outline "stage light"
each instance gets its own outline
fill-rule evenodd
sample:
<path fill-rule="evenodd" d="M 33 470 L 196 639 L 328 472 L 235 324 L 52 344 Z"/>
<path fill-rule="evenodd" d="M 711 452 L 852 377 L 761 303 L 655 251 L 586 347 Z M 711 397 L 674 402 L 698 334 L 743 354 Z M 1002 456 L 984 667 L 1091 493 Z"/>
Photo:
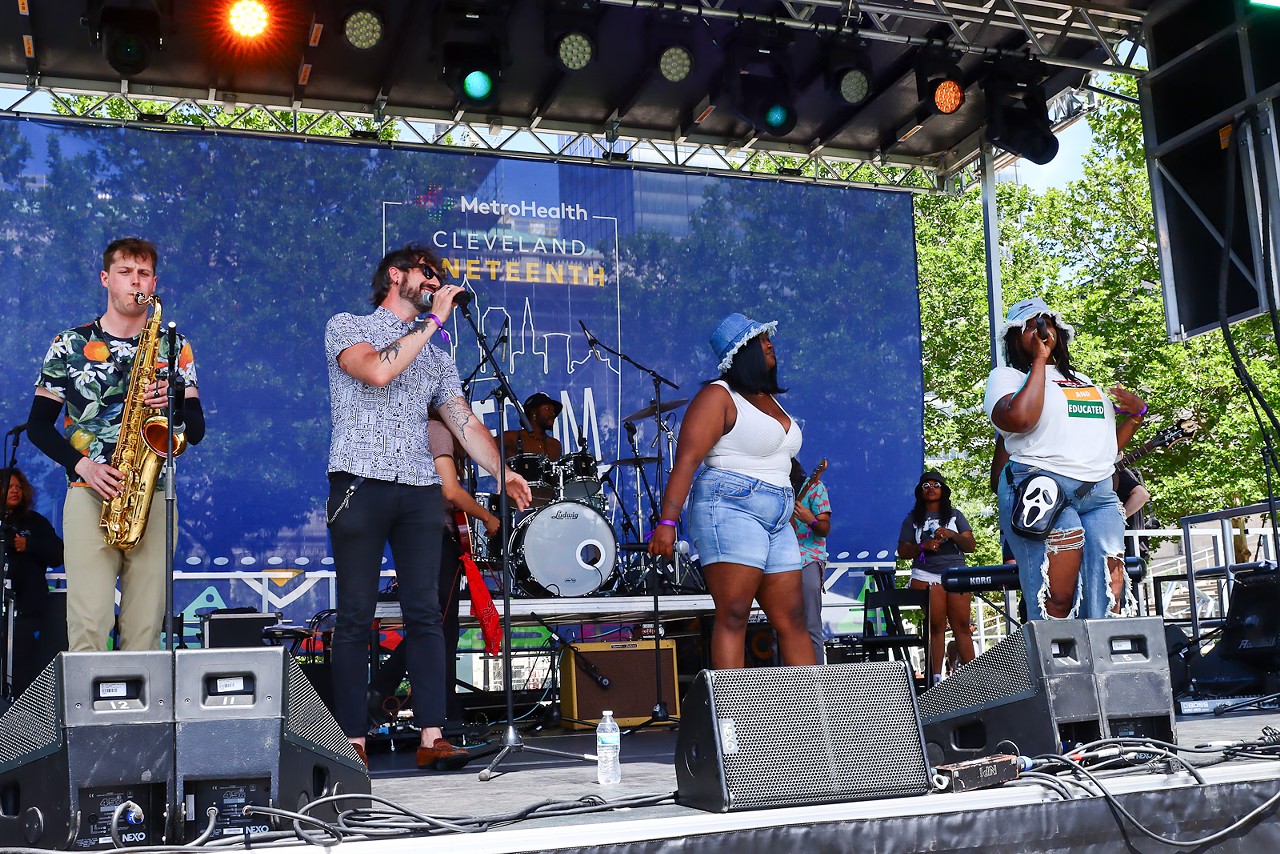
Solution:
<path fill-rule="evenodd" d="M 577 71 L 583 69 L 595 59 L 595 44 L 584 32 L 571 32 L 560 37 L 556 44 L 556 56 L 559 62 L 569 71 Z"/>
<path fill-rule="evenodd" d="M 854 106 L 861 104 L 869 97 L 872 88 L 871 67 L 864 48 L 854 35 L 838 34 L 825 45 L 827 53 L 825 75 L 828 90 L 847 104 Z"/>
<path fill-rule="evenodd" d="M 595 60 L 598 52 L 597 35 L 599 7 L 595 0 L 554 0 L 549 6 L 546 16 L 546 40 L 551 53 L 562 68 L 568 71 L 581 71 Z"/>
<path fill-rule="evenodd" d="M 495 95 L 501 72 L 501 63 L 497 52 L 493 47 L 464 43 L 452 43 L 444 46 L 444 79 L 459 100 L 467 104 L 479 106 L 489 103 Z"/>
<path fill-rule="evenodd" d="M 748 74 L 739 76 L 735 112 L 756 130 L 774 136 L 785 136 L 795 128 L 798 118 L 793 95 L 786 81 L 777 77 L 760 74 Z"/>
<path fill-rule="evenodd" d="M 349 45 L 359 50 L 368 50 L 374 48 L 382 41 L 385 31 L 383 19 L 376 11 L 368 8 L 361 7 L 355 9 L 348 13 L 343 22 L 343 36 Z"/>
<path fill-rule="evenodd" d="M 953 55 L 942 51 L 933 50 L 922 53 L 916 63 L 916 70 L 917 93 L 926 110 L 932 113 L 950 115 L 959 111 L 966 101 L 964 81 Z"/>
<path fill-rule="evenodd" d="M 678 83 L 684 80 L 691 74 L 693 66 L 693 56 L 691 51 L 683 45 L 671 45 L 662 50 L 659 60 L 659 70 L 664 79 L 673 83 Z"/>
<path fill-rule="evenodd" d="M 163 36 L 172 20 L 172 5 L 164 0 L 91 0 L 81 21 L 87 26 L 111 68 L 125 78 L 135 76 L 145 70 L 164 46 Z"/>
<path fill-rule="evenodd" d="M 461 104 L 474 106 L 486 105 L 496 99 L 507 54 L 506 5 L 489 0 L 463 0 L 442 5 L 437 14 L 435 28 L 441 40 L 441 76 Z"/>
<path fill-rule="evenodd" d="M 238 0 L 230 8 L 228 14 L 228 21 L 231 31 L 241 38 L 255 39 L 265 32 L 270 22 L 270 15 L 265 5 L 259 0 Z"/>
<path fill-rule="evenodd" d="M 1280 0 L 1249 0 L 1251 6 L 1264 8 L 1280 8 Z"/>
<path fill-rule="evenodd" d="M 1052 129 L 1042 82 L 1045 70 L 1040 63 L 1020 63 L 1016 65 L 995 65 L 983 83 L 983 90 L 986 102 L 986 132 L 988 141 L 1010 153 L 1042 165 L 1051 162 L 1058 152 L 1059 142 Z"/>

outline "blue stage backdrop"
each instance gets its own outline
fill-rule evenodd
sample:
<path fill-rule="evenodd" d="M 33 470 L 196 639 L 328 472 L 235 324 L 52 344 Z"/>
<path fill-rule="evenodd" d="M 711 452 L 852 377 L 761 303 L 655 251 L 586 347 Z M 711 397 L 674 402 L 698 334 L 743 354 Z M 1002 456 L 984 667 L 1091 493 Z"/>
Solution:
<path fill-rule="evenodd" d="M 177 566 L 188 571 L 313 570 L 328 566 L 324 508 L 330 428 L 323 346 L 324 323 L 336 311 L 368 312 L 371 274 L 384 249 L 415 240 L 435 245 L 449 271 L 476 291 L 475 316 L 492 341 L 510 323 L 504 359 L 520 397 L 543 390 L 566 405 L 556 432 L 570 449 L 581 439 L 602 461 L 632 456 L 620 419 L 649 403 L 653 389 L 647 375 L 615 358 L 594 360 L 579 326 L 680 385 L 663 397 L 690 397 L 715 373 L 706 338 L 721 315 L 736 310 L 780 324 L 777 340 L 784 405 L 804 426 L 803 465 L 831 460 L 824 478 L 834 504 L 832 559 L 875 560 L 890 555 L 922 461 L 920 345 L 911 199 L 904 194 L 621 168 L 560 165 L 495 157 L 179 131 L 106 128 L 3 117 L 0 129 L 0 272 L 3 277 L 3 418 L 6 425 L 25 421 L 40 361 L 57 331 L 96 318 L 105 302 L 98 277 L 101 250 L 116 236 L 143 235 L 160 246 L 159 283 L 166 314 L 192 339 L 209 430 L 205 442 L 180 459 L 181 519 Z M 40 511 L 60 524 L 64 477 L 25 441 L 19 458 L 38 487 Z M 460 373 L 467 377 L 480 362 L 476 338 L 456 315 L 449 328 Z M 498 426 L 491 374 L 480 369 L 471 387 L 476 409 L 490 429 Z M 618 487 L 633 515 L 637 503 L 635 469 L 624 469 Z M 652 421 L 640 423 L 639 451 L 652 455 Z"/>

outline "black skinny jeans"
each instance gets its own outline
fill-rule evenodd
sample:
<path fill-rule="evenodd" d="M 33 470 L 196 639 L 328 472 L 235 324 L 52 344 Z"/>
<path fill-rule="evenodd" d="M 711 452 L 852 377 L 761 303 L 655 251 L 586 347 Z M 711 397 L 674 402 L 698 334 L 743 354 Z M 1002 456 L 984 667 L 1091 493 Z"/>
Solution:
<path fill-rule="evenodd" d="M 378 594 L 382 557 L 389 542 L 396 571 L 404 622 L 407 673 L 414 691 L 414 722 L 420 728 L 443 726 L 445 719 L 444 695 L 440 689 L 444 675 L 444 649 L 439 598 L 439 574 L 444 505 L 439 486 L 412 486 L 366 478 L 329 526 L 336 578 L 337 620 L 333 636 L 332 665 L 336 718 L 347 737 L 364 737 L 368 731 L 369 642 Z M 346 472 L 330 473 L 329 517 L 333 516 L 354 477 Z"/>

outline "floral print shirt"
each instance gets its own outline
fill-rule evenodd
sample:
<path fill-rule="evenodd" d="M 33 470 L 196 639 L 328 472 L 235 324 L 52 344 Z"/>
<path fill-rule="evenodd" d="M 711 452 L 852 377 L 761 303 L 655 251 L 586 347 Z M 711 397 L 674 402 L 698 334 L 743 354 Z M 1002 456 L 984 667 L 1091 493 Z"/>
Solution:
<path fill-rule="evenodd" d="M 110 463 L 116 446 L 135 355 L 140 336 L 119 338 L 105 332 L 96 321 L 62 332 L 56 336 L 45 357 L 37 386 L 62 398 L 65 408 L 63 427 L 64 435 L 75 449 L 99 463 Z M 191 345 L 180 333 L 177 338 L 179 350 L 178 373 L 186 385 L 194 387 L 198 385 Z M 158 368 L 166 368 L 169 362 L 167 336 L 160 335 Z"/>

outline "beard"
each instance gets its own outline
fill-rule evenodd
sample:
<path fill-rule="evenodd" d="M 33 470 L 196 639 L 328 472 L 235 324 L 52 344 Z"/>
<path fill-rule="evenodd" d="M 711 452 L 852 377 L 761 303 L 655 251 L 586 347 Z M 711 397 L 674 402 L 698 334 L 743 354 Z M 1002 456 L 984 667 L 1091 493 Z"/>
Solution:
<path fill-rule="evenodd" d="M 398 293 L 401 299 L 412 304 L 419 314 L 430 311 L 432 292 L 423 288 L 410 285 L 406 282 L 401 282 L 398 288 Z"/>

